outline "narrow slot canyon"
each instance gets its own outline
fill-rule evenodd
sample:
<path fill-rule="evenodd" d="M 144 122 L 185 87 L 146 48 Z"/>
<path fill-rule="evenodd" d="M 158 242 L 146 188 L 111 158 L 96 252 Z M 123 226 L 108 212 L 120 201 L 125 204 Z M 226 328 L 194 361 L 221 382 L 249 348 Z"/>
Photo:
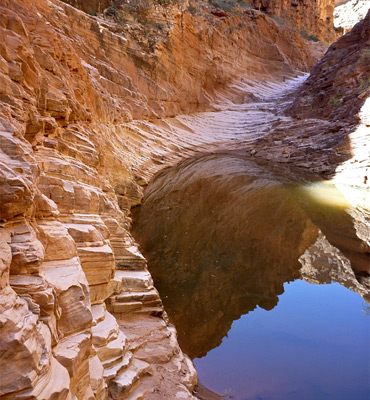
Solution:
<path fill-rule="evenodd" d="M 0 400 L 92 400 L 151 399 L 246 400 L 365 399 L 369 398 L 370 225 L 370 4 L 366 1 L 211 0 L 207 1 L 109 0 L 0 0 Z"/>

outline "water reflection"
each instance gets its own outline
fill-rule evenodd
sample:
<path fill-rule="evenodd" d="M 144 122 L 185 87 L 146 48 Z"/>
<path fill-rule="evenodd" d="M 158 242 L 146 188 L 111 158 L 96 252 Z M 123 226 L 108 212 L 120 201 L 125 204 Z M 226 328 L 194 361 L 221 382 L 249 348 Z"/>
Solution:
<path fill-rule="evenodd" d="M 300 278 L 320 284 L 320 276 L 325 277 L 325 282 L 335 280 L 351 288 L 369 299 L 369 290 L 358 282 L 350 266 L 358 273 L 364 274 L 370 266 L 368 245 L 359 238 L 352 216 L 346 212 L 349 205 L 334 187 L 330 187 L 330 195 L 315 197 L 312 184 L 303 184 L 301 180 L 259 166 L 240 156 L 226 155 L 211 155 L 184 161 L 177 166 L 164 171 L 153 180 L 147 189 L 143 206 L 134 213 L 134 234 L 148 260 L 149 267 L 162 298 L 165 308 L 178 331 L 180 345 L 191 358 L 200 358 L 220 344 L 234 321 L 258 306 L 266 310 L 272 310 L 278 303 L 278 296 L 284 292 L 284 283 Z M 326 266 L 326 272 L 316 272 L 321 265 Z M 336 204 L 325 201 L 330 197 L 336 199 Z M 336 268 L 337 274 L 333 273 L 332 268 Z"/>
<path fill-rule="evenodd" d="M 224 338 L 222 344 L 208 353 L 206 357 L 194 360 L 201 383 L 221 394 L 233 394 L 232 400 L 369 400 L 369 320 L 363 317 L 361 307 L 361 297 L 338 284 L 324 285 L 315 285 L 299 280 L 284 285 L 285 293 L 280 297 L 278 306 L 268 312 L 259 308 L 234 322 L 228 336 Z"/>
<path fill-rule="evenodd" d="M 259 306 L 265 309 L 272 309 L 278 302 L 277 296 L 283 292 L 283 283 L 299 276 L 300 265 L 298 258 L 310 244 L 314 243 L 319 231 L 309 220 L 288 191 L 264 170 L 237 157 L 221 157 L 211 156 L 195 160 L 189 160 L 157 177 L 148 189 L 143 207 L 134 230 L 149 261 L 150 269 L 167 311 L 177 327 L 180 344 L 189 357 L 200 357 L 219 344 L 235 319 Z"/>
<path fill-rule="evenodd" d="M 339 190 L 332 184 L 328 182 L 317 182 L 309 184 L 294 186 L 291 191 L 295 193 L 297 201 L 309 216 L 313 223 L 317 225 L 332 245 L 341 251 L 342 254 L 351 261 L 352 269 L 360 276 L 364 274 L 367 275 L 370 270 L 370 247 L 367 242 L 370 237 L 370 225 L 369 210 L 362 210 L 362 215 L 353 216 L 357 208 L 353 208 L 352 212 L 345 212 L 352 207 Z M 367 191 L 362 191 L 368 195 L 368 205 L 370 208 L 370 197 Z M 362 218 L 366 220 L 361 223 Z M 361 236 L 366 240 L 361 240 Z"/>

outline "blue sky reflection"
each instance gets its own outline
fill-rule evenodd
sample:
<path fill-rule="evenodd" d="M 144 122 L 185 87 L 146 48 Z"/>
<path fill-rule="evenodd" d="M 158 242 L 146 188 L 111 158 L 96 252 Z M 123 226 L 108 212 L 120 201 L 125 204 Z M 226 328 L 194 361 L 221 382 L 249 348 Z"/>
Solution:
<path fill-rule="evenodd" d="M 200 380 L 204 385 L 221 394 L 228 393 L 234 395 L 234 400 L 286 400 L 318 400 L 325 399 L 348 400 L 369 400 L 369 317 L 365 317 L 362 308 L 364 301 L 359 295 L 336 283 L 328 285 L 317 285 L 298 280 L 284 285 L 285 293 L 279 297 L 279 303 L 274 309 L 267 311 L 259 308 L 234 322 L 228 334 L 218 348 L 212 350 L 203 358 L 194 360 Z"/>

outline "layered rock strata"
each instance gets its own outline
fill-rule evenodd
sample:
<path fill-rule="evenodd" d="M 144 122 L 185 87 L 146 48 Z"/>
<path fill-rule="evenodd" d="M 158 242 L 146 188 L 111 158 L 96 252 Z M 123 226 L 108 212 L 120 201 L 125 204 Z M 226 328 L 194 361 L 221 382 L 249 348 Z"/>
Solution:
<path fill-rule="evenodd" d="M 298 0 L 252 0 L 253 6 L 274 16 L 283 24 L 290 24 L 295 26 L 305 35 L 317 38 L 326 42 L 330 43 L 336 39 L 338 34 L 334 30 L 334 18 L 335 0 L 306 1 Z"/>
<path fill-rule="evenodd" d="M 296 32 L 277 24 L 262 13 L 251 11 L 242 17 L 232 16 L 221 20 L 216 17 L 194 19 L 189 12 L 179 12 L 175 7 L 167 21 L 169 28 L 165 36 L 153 42 L 135 40 L 135 35 L 141 38 L 142 28 L 130 33 L 112 21 L 88 15 L 62 2 L 41 0 L 33 2 L 0 0 L 0 223 L 0 309 L 1 313 L 0 336 L 1 376 L 0 393 L 1 399 L 70 400 L 120 398 L 189 398 L 196 381 L 195 371 L 178 346 L 174 329 L 168 323 L 160 300 L 146 268 L 146 262 L 137 249 L 128 231 L 130 223 L 129 209 L 141 202 L 143 184 L 162 164 L 179 159 L 182 149 L 184 155 L 196 152 L 205 141 L 179 119 L 169 117 L 182 113 L 211 108 L 211 98 L 222 97 L 227 86 L 246 74 L 252 77 L 292 74 L 294 68 L 307 69 L 311 62 L 304 40 Z M 243 92 L 236 87 L 230 93 L 237 102 Z"/>

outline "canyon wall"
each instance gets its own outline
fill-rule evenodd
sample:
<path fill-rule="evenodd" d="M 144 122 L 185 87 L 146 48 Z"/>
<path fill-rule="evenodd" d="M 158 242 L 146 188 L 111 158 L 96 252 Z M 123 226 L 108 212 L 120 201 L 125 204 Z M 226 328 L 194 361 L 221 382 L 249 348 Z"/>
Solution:
<path fill-rule="evenodd" d="M 321 118 L 333 120 L 359 120 L 358 114 L 366 99 L 369 94 L 370 86 L 370 72 L 369 68 L 370 56 L 369 52 L 370 42 L 370 9 L 365 19 L 360 22 L 348 33 L 332 44 L 321 61 L 312 68 L 310 76 L 299 91 L 295 100 L 289 109 L 289 114 L 301 118 Z"/>
<path fill-rule="evenodd" d="M 332 154 L 332 160 L 336 158 L 337 169 L 332 172 L 332 178 L 339 184 L 351 184 L 368 190 L 370 182 L 370 169 L 368 163 L 370 152 L 369 140 L 370 134 L 370 71 L 369 67 L 370 59 L 370 9 L 365 18 L 354 26 L 352 30 L 340 38 L 336 43 L 332 44 L 323 58 L 311 71 L 311 75 L 297 93 L 294 101 L 287 109 L 287 114 L 299 120 L 313 121 L 320 117 L 323 126 L 330 120 L 328 127 L 323 129 L 322 141 L 332 141 L 332 146 L 335 150 Z M 359 205 L 366 208 L 367 196 L 364 191 L 364 195 L 356 195 L 357 199 L 352 199 Z M 354 193 L 349 189 L 344 189 L 344 196 L 351 197 Z M 320 129 L 319 124 L 312 130 L 317 133 Z"/>
<path fill-rule="evenodd" d="M 359 280 L 369 287 L 370 261 L 370 221 L 368 212 L 370 180 L 370 168 L 369 164 L 370 154 L 370 44 L 370 9 L 365 18 L 355 25 L 353 29 L 331 46 L 323 58 L 311 71 L 311 75 L 298 91 L 295 100 L 287 109 L 288 114 L 299 120 L 303 120 L 305 124 L 314 122 L 319 118 L 323 123 L 312 130 L 312 136 L 316 135 L 322 128 L 321 142 L 331 142 L 331 156 L 326 156 L 326 162 L 337 166 L 327 175 L 340 191 L 347 203 L 346 210 L 334 234 L 335 238 L 325 234 L 331 243 L 341 250 L 351 261 L 352 267 L 356 273 Z M 347 240 L 339 239 L 338 234 L 342 229 Z M 360 245 L 356 245 L 352 239 L 357 237 L 363 241 Z M 324 226 L 325 218 L 320 217 Z M 324 127 L 329 120 L 328 126 Z"/>
<path fill-rule="evenodd" d="M 170 120 L 176 126 L 182 125 L 173 118 L 177 114 L 212 109 L 212 100 L 222 95 L 231 84 L 244 76 L 257 80 L 273 76 L 280 81 L 298 69 L 307 71 L 313 62 L 305 41 L 296 31 L 277 23 L 261 12 L 249 10 L 242 16 L 231 15 L 221 18 L 211 14 L 193 17 L 191 13 L 172 6 L 164 17 L 167 26 L 125 25 L 108 18 L 90 16 L 60 1 L 0 0 L 0 279 L 0 356 L 1 368 L 0 397 L 5 400 L 100 399 L 115 398 L 192 398 L 191 392 L 196 382 L 196 372 L 177 344 L 175 330 L 169 324 L 146 265 L 129 232 L 131 207 L 141 202 L 142 185 L 170 156 L 177 159 L 198 144 L 196 136 L 184 129 L 181 136 L 171 136 Z"/>
<path fill-rule="evenodd" d="M 205 148 L 199 125 L 193 119 L 193 130 L 180 115 L 215 109 L 218 100 L 227 97 L 236 104 L 246 99 L 240 85 L 250 85 L 248 96 L 252 99 L 268 80 L 275 80 L 277 87 L 299 71 L 308 71 L 315 62 L 310 45 L 294 27 L 271 18 L 262 10 L 246 8 L 242 13 L 199 12 L 195 15 L 175 4 L 153 7 L 153 21 L 147 24 L 132 21 L 128 23 L 109 16 L 93 16 L 57 0 L 0 0 L 0 333 L 0 399 L 75 400 L 118 398 L 190 398 L 197 377 L 191 363 L 181 350 L 142 256 L 130 234 L 130 208 L 141 203 L 143 186 L 157 170 Z M 291 18 L 298 12 L 298 27 L 325 40 L 330 37 L 322 24 L 330 13 L 331 3 L 320 3 L 320 12 L 313 22 L 303 21 L 303 4 L 292 5 Z M 270 3 L 271 14 L 282 15 L 281 3 Z M 108 3 L 96 1 L 90 3 L 98 14 Z M 303 105 L 306 94 L 302 91 L 299 110 L 307 110 Z M 86 1 L 72 3 L 82 9 Z M 355 89 L 348 96 L 362 96 Z M 355 30 L 360 39 L 363 26 Z M 349 53 L 347 62 L 357 62 Z M 357 55 L 364 47 L 354 47 Z M 367 77 L 359 73 L 355 79 Z M 310 1 L 309 10 L 316 9 Z M 291 110 L 299 117 L 298 109 Z"/>
<path fill-rule="evenodd" d="M 341 32 L 341 29 L 334 29 L 334 18 L 335 0 L 306 1 L 300 0 L 253 0 L 249 1 L 221 0 L 195 1 L 189 0 L 183 1 L 169 0 L 165 2 L 158 2 L 151 0 L 137 0 L 132 2 L 128 2 L 123 0 L 96 0 L 92 1 L 80 0 L 63 0 L 63 1 L 91 14 L 104 12 L 110 14 L 116 10 L 123 9 L 124 18 L 130 18 L 130 14 L 134 9 L 144 11 L 147 17 L 154 18 L 157 22 L 161 19 L 159 15 L 158 11 L 167 13 L 169 8 L 174 5 L 183 11 L 190 9 L 194 13 L 200 14 L 207 11 L 216 16 L 222 18 L 231 12 L 237 14 L 250 9 L 254 9 L 267 14 L 281 25 L 287 25 L 295 28 L 305 37 L 330 43 L 336 39 Z"/>
<path fill-rule="evenodd" d="M 333 16 L 335 5 L 335 0 L 329 0 L 308 1 L 300 0 L 252 0 L 253 6 L 274 16 L 283 24 L 290 24 L 298 28 L 304 34 L 324 41 L 330 43 L 336 39 L 339 35 L 334 30 Z"/>

